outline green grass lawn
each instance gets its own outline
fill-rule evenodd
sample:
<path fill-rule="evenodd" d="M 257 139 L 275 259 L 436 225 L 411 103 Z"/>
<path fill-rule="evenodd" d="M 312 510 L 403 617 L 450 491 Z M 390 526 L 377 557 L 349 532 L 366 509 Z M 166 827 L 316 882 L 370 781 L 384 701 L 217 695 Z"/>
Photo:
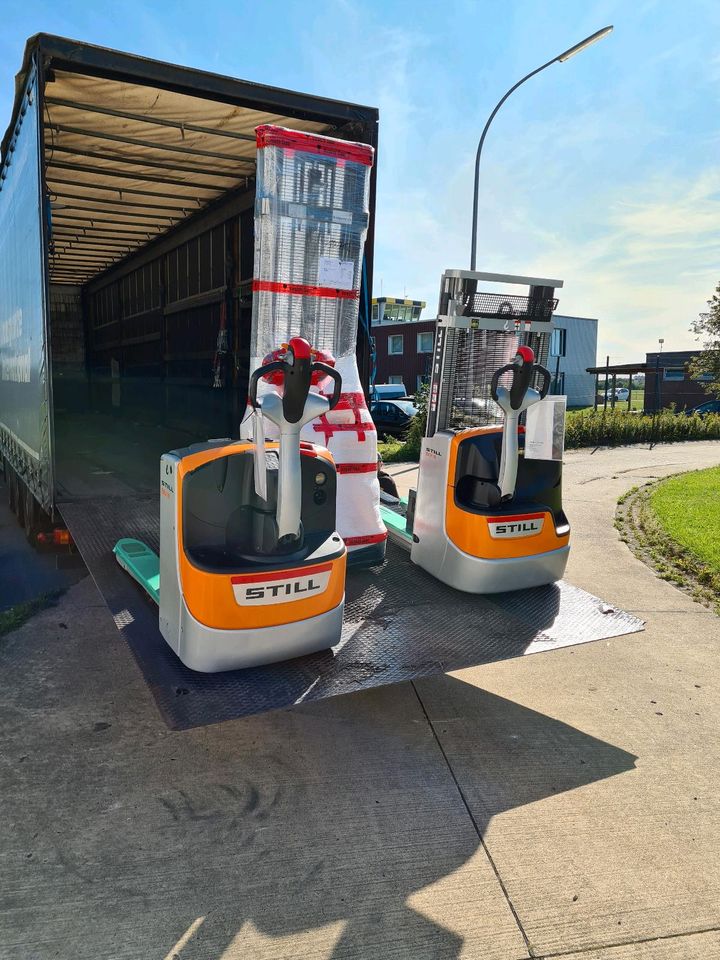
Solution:
<path fill-rule="evenodd" d="M 716 573 L 720 574 L 720 466 L 673 477 L 659 484 L 650 497 L 650 505 L 663 528 L 671 538 L 694 554 Z"/>
<path fill-rule="evenodd" d="M 37 613 L 54 604 L 64 591 L 55 591 L 42 595 L 36 599 L 20 603 L 6 610 L 0 612 L 0 638 L 15 630 Z"/>

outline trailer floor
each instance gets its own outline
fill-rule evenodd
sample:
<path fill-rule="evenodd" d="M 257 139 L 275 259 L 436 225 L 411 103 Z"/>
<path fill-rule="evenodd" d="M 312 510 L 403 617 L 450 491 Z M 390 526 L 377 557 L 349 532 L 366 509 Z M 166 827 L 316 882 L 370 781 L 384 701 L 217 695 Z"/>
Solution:
<path fill-rule="evenodd" d="M 186 669 L 159 634 L 157 607 L 119 566 L 111 550 L 119 537 L 136 537 L 158 551 L 159 525 L 157 498 L 107 497 L 60 504 L 63 517 L 124 638 L 128 643 L 167 723 L 173 728 L 185 729 L 365 689 L 640 631 L 644 621 L 606 605 L 596 597 L 564 582 L 523 592 L 477 597 L 452 590 L 412 564 L 407 553 L 390 542 L 384 565 L 347 573 L 345 625 L 340 643 L 332 650 L 263 667 L 208 675 Z"/>

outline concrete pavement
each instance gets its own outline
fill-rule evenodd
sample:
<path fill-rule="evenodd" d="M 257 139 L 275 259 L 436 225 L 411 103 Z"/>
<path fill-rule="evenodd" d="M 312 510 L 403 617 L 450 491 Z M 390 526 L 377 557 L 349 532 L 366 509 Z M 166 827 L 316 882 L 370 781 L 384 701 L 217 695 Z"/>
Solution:
<path fill-rule="evenodd" d="M 715 745 L 720 717 L 720 620 L 645 568 L 620 541 L 612 525 L 615 501 L 623 491 L 647 478 L 720 462 L 720 442 L 568 453 L 565 503 L 575 531 L 567 579 L 648 620 L 646 633 L 428 679 L 182 733 L 166 730 L 127 649 L 89 579 L 76 586 L 60 602 L 0 642 L 0 765 L 0 959 L 5 960 L 170 960 L 258 960 L 380 958 L 491 960 L 560 957 L 576 960 L 672 960 L 720 957 L 720 757 Z"/>

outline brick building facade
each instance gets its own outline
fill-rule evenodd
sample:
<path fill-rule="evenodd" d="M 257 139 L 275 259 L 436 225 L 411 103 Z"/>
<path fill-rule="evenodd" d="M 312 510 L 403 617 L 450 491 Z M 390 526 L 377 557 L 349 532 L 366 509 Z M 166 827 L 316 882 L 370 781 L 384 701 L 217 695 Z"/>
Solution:
<path fill-rule="evenodd" d="M 674 404 L 677 410 L 691 409 L 712 398 L 704 390 L 702 380 L 693 379 L 688 375 L 687 364 L 697 355 L 696 351 L 661 352 L 646 353 L 647 367 L 645 381 L 644 408 L 648 413 Z"/>
<path fill-rule="evenodd" d="M 426 306 L 425 302 L 387 297 L 380 297 L 372 300 L 372 333 L 375 340 L 377 368 L 375 382 L 403 384 L 407 394 L 413 395 L 424 380 L 429 381 L 433 353 L 435 319 L 421 320 L 422 311 Z"/>
<path fill-rule="evenodd" d="M 429 381 L 433 354 L 435 320 L 386 323 L 372 327 L 375 340 L 377 370 L 376 383 L 403 383 L 408 394 L 414 394 L 423 380 Z"/>

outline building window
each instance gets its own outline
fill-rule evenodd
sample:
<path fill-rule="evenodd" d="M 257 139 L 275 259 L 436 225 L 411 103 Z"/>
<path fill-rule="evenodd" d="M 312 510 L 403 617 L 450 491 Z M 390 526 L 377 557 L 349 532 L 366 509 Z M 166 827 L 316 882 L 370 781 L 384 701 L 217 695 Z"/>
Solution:
<path fill-rule="evenodd" d="M 433 351 L 434 334 L 431 330 L 430 332 L 417 333 L 417 353 L 432 353 Z"/>
<path fill-rule="evenodd" d="M 685 378 L 685 371 L 683 367 L 666 367 L 663 371 L 663 379 L 666 381 L 683 381 Z"/>
<path fill-rule="evenodd" d="M 392 335 L 388 337 L 388 355 L 403 355 L 403 334 L 398 335 Z"/>
<path fill-rule="evenodd" d="M 549 352 L 551 356 L 558 357 L 564 357 L 566 354 L 566 330 L 563 328 L 556 328 L 552 330 Z"/>
<path fill-rule="evenodd" d="M 391 384 L 396 384 L 403 385 L 403 375 L 390 375 L 388 378 L 388 382 Z"/>
<path fill-rule="evenodd" d="M 416 386 L 416 390 L 419 391 L 425 387 L 429 385 L 430 378 L 429 375 L 417 375 Z"/>
<path fill-rule="evenodd" d="M 372 307 L 372 320 L 377 322 L 378 318 L 378 306 L 379 305 L 375 304 Z"/>

